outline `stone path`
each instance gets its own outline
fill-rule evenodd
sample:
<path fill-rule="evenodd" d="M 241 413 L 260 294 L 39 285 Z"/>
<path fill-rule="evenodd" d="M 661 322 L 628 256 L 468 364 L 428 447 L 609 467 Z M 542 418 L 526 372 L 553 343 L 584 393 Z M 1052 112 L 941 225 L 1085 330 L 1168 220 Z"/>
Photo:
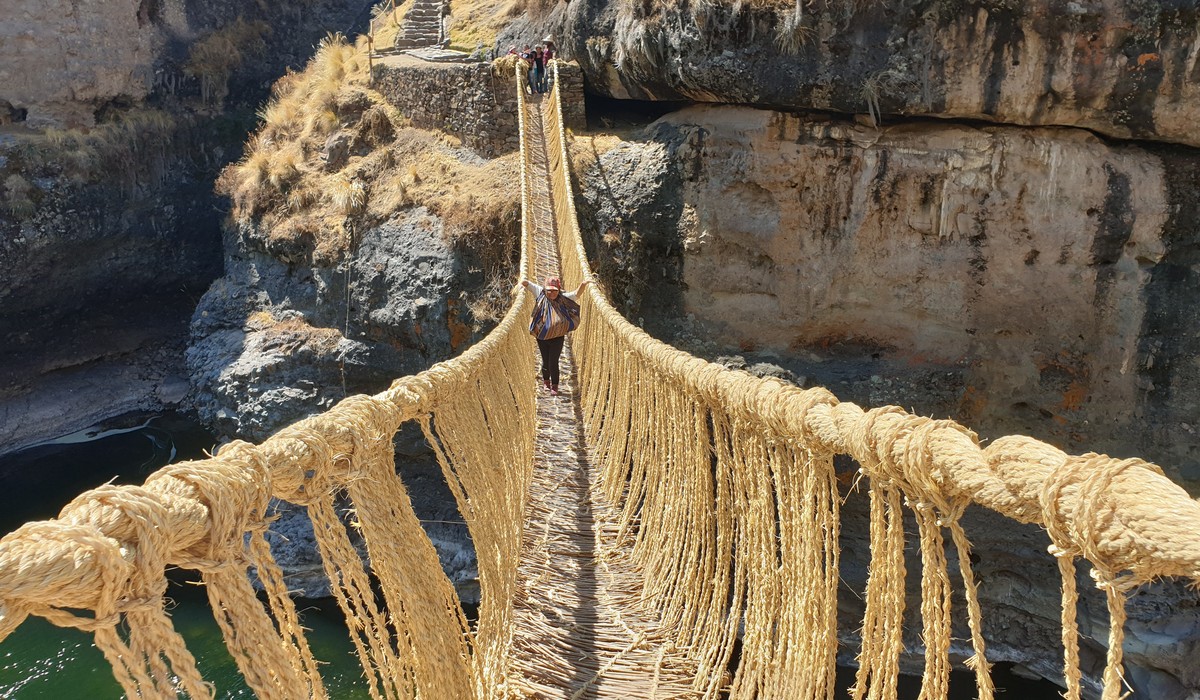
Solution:
<path fill-rule="evenodd" d="M 464 62 L 469 58 L 469 54 L 459 51 L 434 47 L 421 48 L 404 50 L 403 53 L 430 62 Z"/>
<path fill-rule="evenodd" d="M 539 388 L 537 446 L 515 604 L 513 653 L 516 690 L 538 698 L 698 698 L 691 688 L 696 668 L 680 650 L 674 649 L 657 627 L 655 614 L 638 604 L 642 580 L 622 551 L 600 554 L 599 541 L 611 542 L 617 533 L 616 514 L 595 484 L 597 479 L 589 460 L 577 397 L 570 338 L 562 359 L 563 379 L 558 398 Z M 530 212 L 537 249 L 535 276 L 540 280 L 559 271 L 539 98 L 528 100 L 526 123 L 535 143 Z"/>
<path fill-rule="evenodd" d="M 412 5 L 405 17 L 401 31 L 396 39 L 395 48 L 403 50 L 416 48 L 439 47 L 444 39 L 442 32 L 442 20 L 444 0 L 414 0 Z"/>

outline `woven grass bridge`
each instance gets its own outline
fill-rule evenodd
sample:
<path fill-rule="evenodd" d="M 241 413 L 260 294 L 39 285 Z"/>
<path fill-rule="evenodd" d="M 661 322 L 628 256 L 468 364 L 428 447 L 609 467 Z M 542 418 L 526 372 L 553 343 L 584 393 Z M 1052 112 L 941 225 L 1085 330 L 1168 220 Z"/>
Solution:
<path fill-rule="evenodd" d="M 164 467 L 139 487 L 103 487 L 80 495 L 54 520 L 27 524 L 0 541 L 0 640 L 30 615 L 91 632 L 130 698 L 213 697 L 164 607 L 168 566 L 199 571 L 227 645 L 253 692 L 262 698 L 325 698 L 327 692 L 265 537 L 271 498 L 305 506 L 373 698 L 832 698 L 838 645 L 839 491 L 832 458 L 847 454 L 858 463 L 870 504 L 871 559 L 854 698 L 895 699 L 905 598 L 905 512 L 915 519 L 921 560 L 922 700 L 947 697 L 952 616 L 968 618 L 978 697 L 993 695 L 968 540 L 959 519 L 971 503 L 1047 529 L 1062 577 L 1063 666 L 1068 698 L 1080 698 L 1075 562 L 1085 557 L 1108 601 L 1111 622 L 1103 698 L 1120 697 L 1125 595 L 1156 576 L 1200 580 L 1200 505 L 1144 460 L 1069 455 L 1028 437 L 1006 436 L 981 449 L 973 432 L 953 422 L 913 416 L 893 406 L 864 410 L 821 389 L 805 390 L 712 365 L 659 343 L 620 317 L 594 285 L 583 296 L 583 324 L 569 343 L 564 397 L 537 395 L 535 348 L 526 331 L 531 302 L 522 292 L 491 335 L 459 357 L 397 382 L 381 395 L 349 397 L 328 412 L 288 427 L 260 445 L 229 443 L 214 458 Z M 523 247 L 521 274 L 528 278 L 559 271 L 570 286 L 590 275 L 572 200 L 559 95 L 526 104 L 519 74 L 514 87 L 521 96 Z M 469 623 L 396 474 L 392 438 L 408 420 L 421 425 L 469 527 L 478 558 L 481 604 L 477 621 Z M 340 493 L 352 501 L 371 562 L 366 569 L 334 509 Z"/>

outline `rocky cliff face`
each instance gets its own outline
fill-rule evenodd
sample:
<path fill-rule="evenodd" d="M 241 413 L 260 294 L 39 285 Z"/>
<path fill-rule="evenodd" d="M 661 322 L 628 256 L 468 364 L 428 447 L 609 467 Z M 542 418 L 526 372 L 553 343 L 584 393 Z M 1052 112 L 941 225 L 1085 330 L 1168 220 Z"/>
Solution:
<path fill-rule="evenodd" d="M 157 95 L 195 95 L 206 89 L 201 84 L 206 82 L 223 97 L 230 89 L 229 82 L 258 85 L 278 77 L 285 66 L 298 67 L 325 32 L 345 30 L 363 22 L 366 3 L 359 0 L 310 0 L 282 5 L 249 4 L 228 0 L 197 2 L 193 0 L 82 0 L 70 3 L 44 3 L 31 0 L 16 0 L 6 8 L 6 20 L 0 28 L 0 122 L 22 122 L 33 128 L 91 126 L 104 108 L 133 105 Z"/>
<path fill-rule="evenodd" d="M 184 137 L 184 126 L 164 117 L 156 127 L 148 119 L 139 121 L 140 136 L 119 146 L 138 155 L 125 162 L 107 162 L 105 175 L 66 167 L 64 159 L 92 157 L 97 155 L 90 145 L 51 148 L 51 154 L 34 155 L 31 144 L 16 138 L 0 141 L 0 172 L 4 172 L 0 218 L 0 438 L 0 453 L 79 429 L 123 413 L 180 403 L 188 389 L 181 362 L 187 316 L 207 284 L 221 269 L 214 233 L 218 223 L 201 154 L 219 147 L 220 137 L 201 125 Z"/>
<path fill-rule="evenodd" d="M 96 108 L 117 97 L 139 100 L 147 96 L 153 86 L 155 66 L 171 34 L 189 33 L 184 3 L 177 0 L 120 0 L 116 2 L 87 1 L 71 3 L 44 3 L 31 0 L 18 0 L 6 8 L 6 20 L 0 28 L 0 99 L 9 110 L 20 112 L 30 126 L 59 125 L 92 125 Z"/>
<path fill-rule="evenodd" d="M 926 115 L 1032 125 L 1071 125 L 1122 138 L 1142 138 L 1200 145 L 1200 134 L 1192 126 L 1200 101 L 1200 16 L 1195 2 L 1144 2 L 1140 0 L 1036 0 L 1028 3 L 1003 0 L 905 0 L 883 3 L 704 2 L 626 3 L 613 0 L 571 0 L 538 22 L 557 36 L 565 55 L 579 60 L 594 92 L 624 99 L 689 100 L 871 114 L 888 119 Z"/>
<path fill-rule="evenodd" d="M 0 356 L 4 366 L 0 388 L 0 453 L 78 429 L 124 412 L 179 404 L 187 390 L 182 356 L 189 317 L 199 296 L 220 271 L 219 207 L 211 183 L 222 166 L 240 154 L 255 109 L 273 78 L 305 59 L 328 28 L 347 28 L 364 7 L 355 0 L 328 0 L 282 5 L 161 1 L 102 3 L 85 1 L 65 4 L 16 2 L 0 25 L 0 293 Z"/>
<path fill-rule="evenodd" d="M 1196 134 L 1199 30 L 1195 2 L 920 0 L 880 3 L 707 2 L 626 3 L 609 0 L 564 0 L 529 22 L 582 64 L 590 91 L 620 100 L 680 100 L 843 115 L 816 119 L 742 109 L 692 110 L 672 117 L 602 159 L 580 190 L 595 260 L 628 317 L 689 350 L 735 363 L 829 387 L 841 398 L 870 406 L 898 404 L 922 414 L 957 417 L 987 437 L 1012 432 L 1032 434 L 1072 451 L 1094 450 L 1152 458 L 1196 492 L 1200 475 L 1195 433 L 1199 317 L 1195 312 L 1199 144 Z M 988 615 L 989 656 L 1055 678 L 1058 667 L 1057 579 L 1046 565 L 1043 535 L 975 513 L 969 526 Z M 1200 690 L 1191 661 L 1200 635 L 1194 594 L 1170 583 L 1145 587 L 1130 602 L 1127 676 L 1139 697 L 1187 698 Z M 843 578 L 857 591 L 865 581 L 864 523 L 851 499 L 843 525 Z M 1106 617 L 1093 591 L 1082 626 L 1100 632 Z M 861 618 L 853 596 L 846 595 L 841 629 L 853 631 Z M 1084 671 L 1094 684 L 1104 648 L 1088 644 Z M 502 45 L 532 28 L 520 24 L 497 42 Z"/>
<path fill-rule="evenodd" d="M 733 351 L 782 365 L 807 385 L 827 385 L 841 398 L 869 406 L 897 404 L 926 415 L 953 417 L 988 439 L 1011 433 L 1034 435 L 1073 452 L 1093 450 L 1152 459 L 1197 490 L 1200 470 L 1192 417 L 1200 390 L 1192 339 L 1200 329 L 1193 269 L 1196 171 L 1200 153 L 1108 143 L 1082 130 L 918 123 L 878 129 L 848 121 L 734 107 L 695 107 L 665 116 L 638 137 L 605 154 L 585 176 L 581 202 L 596 256 L 630 313 L 660 335 L 711 356 Z M 1020 575 L 1022 557 L 1048 562 L 1039 534 L 991 522 L 980 512 L 969 532 L 977 547 L 998 659 L 1024 663 L 1052 677 L 1057 661 L 1053 635 L 1038 643 L 1028 633 L 1009 639 L 1001 631 L 1055 626 L 1054 604 L 1038 610 L 1029 599 L 1057 601 L 1057 577 Z M 1138 674 L 1176 695 L 1200 684 L 1175 653 L 1200 641 L 1200 619 L 1188 612 L 1195 602 L 1179 588 L 1165 595 L 1149 592 L 1142 604 L 1177 608 L 1169 641 L 1140 620 Z M 847 519 L 847 572 L 865 566 L 862 520 Z"/>
<path fill-rule="evenodd" d="M 696 107 L 660 121 L 644 143 L 632 143 L 605 158 L 594 179 L 615 184 L 612 193 L 593 187 L 588 198 L 600 212 L 599 230 L 632 230 L 679 261 L 677 312 L 704 321 L 720 344 L 799 358 L 859 358 L 864 378 L 885 373 L 879 363 L 943 371 L 947 381 L 935 392 L 887 398 L 923 402 L 923 410 L 954 416 L 990 438 L 1010 432 L 1035 435 L 1071 450 L 1089 449 L 1153 459 L 1194 482 L 1200 475 L 1194 420 L 1200 388 L 1192 337 L 1200 326 L 1193 291 L 1184 291 L 1194 272 L 1180 263 L 1194 252 L 1192 185 L 1200 156 L 1109 144 L 1084 131 L 919 124 L 882 128 L 747 109 Z M 792 370 L 816 378 L 824 370 L 799 363 Z"/>
<path fill-rule="evenodd" d="M 454 252 L 443 235 L 441 220 L 423 207 L 403 212 L 362 233 L 356 246 L 340 265 L 286 263 L 255 245 L 253 233 L 244 231 L 228 243 L 224 274 L 204 296 L 193 317 L 193 344 L 188 351 L 189 374 L 195 386 L 195 403 L 203 419 L 223 434 L 260 441 L 285 425 L 329 407 L 349 394 L 381 392 L 396 378 L 419 372 L 463 349 L 477 337 L 464 289 L 479 284 L 469 270 L 470 262 Z"/>

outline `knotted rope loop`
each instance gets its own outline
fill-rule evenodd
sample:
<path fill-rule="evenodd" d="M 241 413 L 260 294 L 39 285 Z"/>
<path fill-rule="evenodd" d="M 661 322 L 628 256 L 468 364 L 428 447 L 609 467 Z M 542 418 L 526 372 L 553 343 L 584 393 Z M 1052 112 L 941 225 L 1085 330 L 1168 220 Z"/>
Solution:
<path fill-rule="evenodd" d="M 891 444 L 895 439 L 890 427 L 879 426 L 881 422 L 890 423 L 907 415 L 901 408 L 894 406 L 883 406 L 860 414 L 858 420 L 847 433 L 845 441 L 850 454 L 856 458 L 865 474 L 873 480 L 879 479 L 883 483 L 907 484 L 903 471 L 896 463 L 892 455 Z"/>
<path fill-rule="evenodd" d="M 0 541 L 0 600 L 17 616 L 31 605 L 45 604 L 64 608 L 115 609 L 115 601 L 133 570 L 133 565 L 122 550 L 121 543 L 90 523 L 66 523 L 52 520 L 27 523 Z"/>
<path fill-rule="evenodd" d="M 266 516 L 272 488 L 271 472 L 260 449 L 248 443 L 236 441 L 222 447 L 215 459 L 182 463 L 164 468 L 147 479 L 147 487 L 164 479 L 175 479 L 194 488 L 208 511 L 208 535 L 173 558 L 174 563 L 192 569 L 209 572 L 246 566 L 245 534 L 254 530 L 266 528 Z"/>
<path fill-rule="evenodd" d="M 428 377 L 423 373 L 418 375 L 402 377 L 392 382 L 384 396 L 395 402 L 414 402 L 411 409 L 418 410 L 426 408 L 419 403 L 425 400 L 432 388 Z"/>
<path fill-rule="evenodd" d="M 1163 471 L 1157 466 L 1138 459 L 1117 460 L 1104 455 L 1089 453 L 1078 457 L 1067 457 L 1059 469 L 1049 476 L 1038 493 L 1039 516 L 1050 537 L 1056 556 L 1082 556 L 1109 573 L 1108 578 L 1129 589 L 1158 575 L 1141 549 L 1128 542 L 1113 541 L 1113 525 L 1122 515 L 1110 496 L 1114 481 L 1130 470 L 1142 470 L 1161 477 Z M 1126 583 L 1124 578 L 1115 572 L 1139 570 L 1134 583 Z"/>
<path fill-rule="evenodd" d="M 106 522 L 105 531 L 119 541 L 126 556 L 132 555 L 134 569 L 130 578 L 130 595 L 147 597 L 164 593 L 167 583 L 163 574 L 169 552 L 167 548 L 171 531 L 166 518 L 168 506 L 162 502 L 158 494 L 143 487 L 106 485 L 84 493 L 64 507 L 59 519 L 66 523 Z"/>
<path fill-rule="evenodd" d="M 1160 467 L 1139 459 L 1116 460 L 1104 455 L 1089 453 L 1075 460 L 1074 468 L 1085 474 L 1078 491 L 1079 508 L 1074 522 L 1087 526 L 1075 526 L 1073 534 L 1084 556 L 1094 563 L 1102 565 L 1108 572 L 1138 569 L 1139 573 L 1130 583 L 1114 573 L 1110 576 L 1114 584 L 1119 583 L 1127 590 L 1157 575 L 1151 566 L 1138 566 L 1142 564 L 1153 565 L 1148 561 L 1144 561 L 1140 553 L 1131 547 L 1123 547 L 1116 551 L 1111 547 L 1105 547 L 1104 536 L 1110 524 L 1121 515 L 1108 497 L 1113 482 L 1127 471 L 1140 470 L 1160 476 L 1164 475 Z"/>
<path fill-rule="evenodd" d="M 431 410 L 431 401 L 427 400 L 430 395 L 428 388 L 428 381 L 421 377 L 406 377 L 395 381 L 384 395 L 386 399 L 395 405 L 408 419 Z"/>
<path fill-rule="evenodd" d="M 6 574 L 0 584 L 0 598 L 3 602 L 3 614 L 0 618 L 0 639 L 6 637 L 30 614 L 40 616 L 58 626 L 90 631 L 113 626 L 120 622 L 121 598 L 125 597 L 133 567 L 118 541 L 105 535 L 90 523 L 73 524 L 54 521 L 41 521 L 27 524 L 5 538 L 0 556 L 0 561 L 12 557 L 43 557 L 55 566 L 37 576 L 9 576 L 10 566 L 0 569 Z M 61 569 L 64 565 L 72 567 L 71 573 L 80 577 L 68 585 Z M 85 617 L 62 608 L 96 610 L 95 617 Z M 74 554 L 70 558 L 62 556 L 67 550 Z"/>
<path fill-rule="evenodd" d="M 805 446 L 816 454 L 831 454 L 837 451 L 836 446 L 827 440 L 811 426 L 820 420 L 815 417 L 818 412 L 827 416 L 829 410 L 838 403 L 837 398 L 825 388 L 819 387 L 804 390 L 788 385 L 783 390 L 783 403 L 786 412 L 783 432 L 788 435 L 801 438 Z"/>
<path fill-rule="evenodd" d="M 952 421 L 919 418 L 914 421 L 904 421 L 906 428 L 902 452 L 906 478 L 910 485 L 920 496 L 922 500 L 927 501 L 937 510 L 939 518 L 937 525 L 945 527 L 951 522 L 959 520 L 970 502 L 969 496 L 952 494 L 944 486 L 945 477 L 938 469 L 934 457 L 933 442 L 940 437 L 942 431 L 949 431 L 967 436 L 974 444 L 978 439 L 973 432 Z"/>
<path fill-rule="evenodd" d="M 334 458 L 334 449 L 324 433 L 309 429 L 303 421 L 280 432 L 261 448 L 267 453 L 271 468 L 273 497 L 299 505 L 308 505 L 313 500 L 323 497 L 327 473 Z"/>
<path fill-rule="evenodd" d="M 1082 547 L 1075 542 L 1071 534 L 1070 524 L 1063 513 L 1061 506 L 1062 493 L 1068 484 L 1075 485 L 1079 478 L 1077 471 L 1071 464 L 1065 464 L 1051 475 L 1038 495 L 1038 499 L 1041 510 L 1041 521 L 1051 541 L 1048 551 L 1054 556 L 1072 558 L 1082 554 Z"/>

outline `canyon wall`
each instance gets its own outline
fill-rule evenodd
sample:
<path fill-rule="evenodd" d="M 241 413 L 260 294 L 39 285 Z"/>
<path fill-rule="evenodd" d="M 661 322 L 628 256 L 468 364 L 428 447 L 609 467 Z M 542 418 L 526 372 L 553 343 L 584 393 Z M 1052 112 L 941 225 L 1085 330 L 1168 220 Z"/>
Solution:
<path fill-rule="evenodd" d="M 325 0 L 279 5 L 170 0 L 94 1 L 36 3 L 19 0 L 8 4 L 0 28 L 0 362 L 0 454 L 88 426 L 121 413 L 181 405 L 187 386 L 183 357 L 189 318 L 199 297 L 221 270 L 220 204 L 211 183 L 224 165 L 238 157 L 270 83 L 290 66 L 301 66 L 329 28 L 348 28 L 364 6 L 356 0 Z"/>
<path fill-rule="evenodd" d="M 916 122 L 881 128 L 845 120 L 739 107 L 694 107 L 670 114 L 594 160 L 580 188 L 580 208 L 594 261 L 627 315 L 660 337 L 711 359 L 739 352 L 735 363 L 771 362 L 804 386 L 825 385 L 841 398 L 867 407 L 894 404 L 923 415 L 955 418 L 987 440 L 1011 433 L 1032 435 L 1072 452 L 1098 451 L 1152 459 L 1196 493 L 1200 488 L 1200 463 L 1194 421 L 1200 399 L 1196 258 L 1196 180 L 1200 153 L 1187 148 L 1110 143 L 1082 130 Z M 1051 678 L 1058 674 L 1057 616 L 1058 582 L 1043 534 L 976 509 L 966 521 L 988 622 L 990 660 L 1013 662 Z M 1200 645 L 1200 621 L 1194 595 L 1175 583 L 1146 588 L 1131 605 L 1128 673 L 1140 697 L 1187 698 L 1200 684 L 1188 659 Z M 858 591 L 865 582 L 868 550 L 860 494 L 848 495 L 843 528 L 843 578 Z M 1089 591 L 1084 627 L 1104 629 L 1103 597 L 1083 578 L 1079 588 Z M 856 629 L 859 606 L 849 594 L 843 602 L 843 629 Z M 1089 682 L 1095 682 L 1104 648 L 1088 642 Z"/>
<path fill-rule="evenodd" d="M 931 116 L 1030 125 L 1078 126 L 1114 137 L 1148 139 L 1200 145 L 1200 132 L 1193 127 L 1200 102 L 1200 15 L 1195 2 L 1145 2 L 1138 0 L 902 0 L 884 3 L 772 3 L 711 2 L 699 3 L 627 3 L 614 0 L 570 0 L 536 22 L 555 35 L 565 56 L 579 60 L 593 92 L 623 99 L 688 100 L 868 114 L 888 118 Z"/>
<path fill-rule="evenodd" d="M 153 87 L 155 66 L 171 36 L 189 37 L 194 32 L 189 28 L 183 0 L 118 0 L 114 2 L 99 0 L 44 2 L 17 0 L 6 7 L 6 19 L 0 26 L 0 104 L 7 103 L 8 109 L 23 111 L 30 126 L 73 126 L 94 124 L 94 110 L 117 97 L 138 100 L 147 96 Z"/>
<path fill-rule="evenodd" d="M 407 56 L 387 56 L 376 65 L 374 87 L 419 127 L 440 130 L 458 137 L 463 144 L 486 158 L 519 150 L 519 135 L 515 81 L 511 70 L 487 63 L 430 63 Z M 568 128 L 580 129 L 585 127 L 583 77 L 577 64 L 563 63 L 559 66 L 560 89 L 569 108 L 564 112 Z"/>
<path fill-rule="evenodd" d="M 896 369 L 936 368 L 946 374 L 938 387 L 883 398 L 958 419 L 989 438 L 1012 432 L 1033 435 L 1071 451 L 1092 450 L 1148 458 L 1200 488 L 1200 459 L 1194 425 L 1200 394 L 1196 272 L 1189 266 L 1197 247 L 1195 181 L 1200 155 L 1108 143 L 1082 130 L 912 124 L 881 128 L 744 108 L 693 108 L 670 115 L 657 123 L 645 138 L 608 153 L 587 181 L 595 231 L 629 236 L 627 229 L 675 263 L 654 294 L 673 303 L 657 312 L 704 322 L 719 345 L 791 358 L 798 373 L 822 376 L 821 360 L 859 358 L 864 379 Z"/>

